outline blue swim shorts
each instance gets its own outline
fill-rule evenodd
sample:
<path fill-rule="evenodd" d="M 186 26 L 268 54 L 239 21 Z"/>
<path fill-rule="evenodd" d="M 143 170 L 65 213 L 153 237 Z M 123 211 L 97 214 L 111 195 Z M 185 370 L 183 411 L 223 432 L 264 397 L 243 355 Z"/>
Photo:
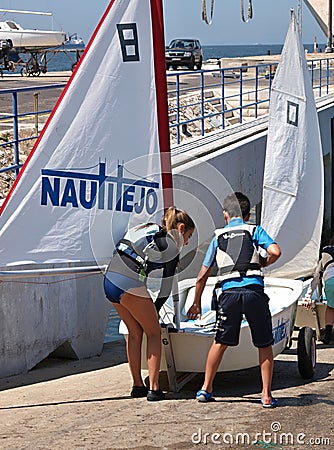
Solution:
<path fill-rule="evenodd" d="M 334 308 L 334 277 L 332 277 L 325 281 L 324 289 L 326 298 L 327 304 L 329 307 Z"/>
<path fill-rule="evenodd" d="M 266 347 L 273 344 L 272 324 L 271 315 L 269 307 L 269 297 L 265 294 L 262 286 L 256 285 L 251 285 L 247 286 L 225 290 L 220 294 L 217 304 L 218 308 L 217 315 L 217 330 L 215 339 L 217 343 L 224 344 L 228 346 L 237 346 L 239 342 L 239 337 L 241 324 L 244 314 L 248 322 L 251 331 L 252 339 L 254 346 L 260 348 Z"/>
<path fill-rule="evenodd" d="M 107 272 L 104 279 L 104 289 L 107 299 L 112 302 L 120 304 L 120 299 L 123 294 L 130 289 L 146 286 L 138 279 L 134 279 L 115 272 Z"/>

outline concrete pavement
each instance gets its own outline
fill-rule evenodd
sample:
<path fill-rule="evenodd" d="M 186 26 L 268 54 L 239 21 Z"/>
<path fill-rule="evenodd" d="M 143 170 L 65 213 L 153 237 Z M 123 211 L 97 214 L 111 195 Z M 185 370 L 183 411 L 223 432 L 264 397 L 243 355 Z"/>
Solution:
<path fill-rule="evenodd" d="M 178 393 L 168 393 L 165 401 L 153 403 L 143 399 L 132 399 L 129 395 L 131 383 L 123 342 L 106 344 L 101 357 L 78 361 L 47 359 L 28 374 L 0 380 L 0 446 L 2 450 L 23 449 L 162 449 L 228 448 L 235 449 L 267 448 L 301 450 L 306 448 L 329 449 L 334 447 L 333 413 L 334 399 L 333 373 L 334 363 L 334 345 L 326 346 L 318 342 L 318 361 L 316 374 L 312 380 L 302 380 L 298 374 L 295 342 L 290 350 L 276 358 L 273 387 L 273 392 L 280 405 L 277 409 L 263 409 L 259 402 L 260 380 L 258 368 L 235 372 L 218 374 L 215 385 L 216 402 L 201 404 L 194 400 L 195 391 L 201 386 L 203 375 L 199 374 Z M 166 384 L 164 372 L 161 383 Z"/>

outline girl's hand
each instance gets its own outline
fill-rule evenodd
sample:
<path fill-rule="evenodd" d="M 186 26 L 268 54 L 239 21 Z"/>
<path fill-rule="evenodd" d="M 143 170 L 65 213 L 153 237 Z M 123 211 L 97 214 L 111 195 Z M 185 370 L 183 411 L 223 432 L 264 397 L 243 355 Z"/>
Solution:
<path fill-rule="evenodd" d="M 193 304 L 190 309 L 189 309 L 187 313 L 187 317 L 192 320 L 194 320 L 201 316 L 201 308 L 196 305 Z"/>
<path fill-rule="evenodd" d="M 309 310 L 312 302 L 313 301 L 309 298 L 304 298 L 302 304 L 303 305 L 305 309 Z"/>

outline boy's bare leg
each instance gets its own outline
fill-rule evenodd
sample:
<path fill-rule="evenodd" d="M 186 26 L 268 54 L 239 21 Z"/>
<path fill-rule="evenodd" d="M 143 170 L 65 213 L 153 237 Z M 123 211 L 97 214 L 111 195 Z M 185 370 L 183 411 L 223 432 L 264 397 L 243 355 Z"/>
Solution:
<path fill-rule="evenodd" d="M 209 351 L 206 364 L 204 385 L 203 383 L 202 389 L 210 393 L 213 391 L 213 382 L 225 351 L 228 347 L 227 345 L 218 343 L 214 341 Z"/>
<path fill-rule="evenodd" d="M 334 319 L 334 308 L 328 306 L 326 307 L 325 316 L 325 324 L 328 325 L 332 325 L 333 327 Z"/>
<path fill-rule="evenodd" d="M 261 371 L 262 383 L 262 400 L 264 404 L 270 404 L 272 400 L 271 392 L 271 388 L 273 372 L 274 363 L 272 346 L 267 346 L 269 347 L 259 348 L 259 362 Z"/>

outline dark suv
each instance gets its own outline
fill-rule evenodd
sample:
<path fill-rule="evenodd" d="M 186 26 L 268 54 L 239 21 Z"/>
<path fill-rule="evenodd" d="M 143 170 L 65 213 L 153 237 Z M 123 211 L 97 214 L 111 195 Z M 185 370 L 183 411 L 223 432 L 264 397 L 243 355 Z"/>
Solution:
<path fill-rule="evenodd" d="M 199 40 L 191 39 L 176 39 L 171 41 L 170 45 L 166 49 L 166 65 L 167 71 L 171 66 L 175 71 L 178 66 L 187 66 L 190 70 L 194 70 L 195 65 L 198 70 L 200 70 L 202 66 L 203 57 L 201 45 Z"/>

